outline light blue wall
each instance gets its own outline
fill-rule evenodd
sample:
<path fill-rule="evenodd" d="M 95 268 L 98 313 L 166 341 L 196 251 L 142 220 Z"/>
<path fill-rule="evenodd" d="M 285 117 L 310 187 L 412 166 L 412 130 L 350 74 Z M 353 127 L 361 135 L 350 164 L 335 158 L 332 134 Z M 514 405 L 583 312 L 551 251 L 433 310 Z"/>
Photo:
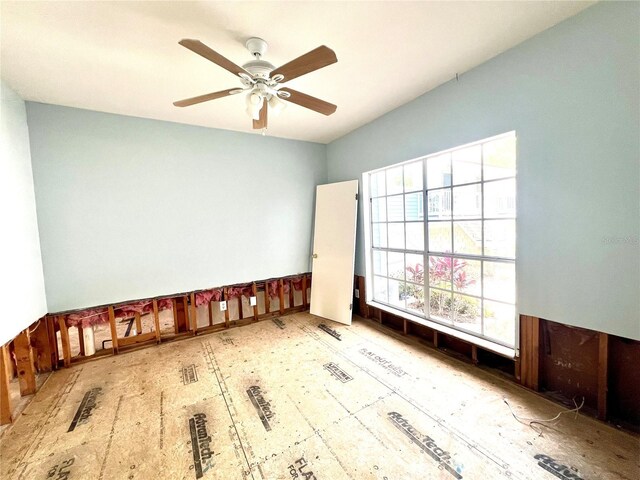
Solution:
<path fill-rule="evenodd" d="M 594 6 L 510 50 L 450 82 L 430 92 L 334 142 L 327 146 L 329 182 L 360 178 L 363 172 L 513 130 L 518 135 L 518 176 L 517 267 L 519 312 L 640 340 L 640 3 L 602 3 Z M 365 272 L 361 214 L 358 231 L 357 274 Z"/>
<path fill-rule="evenodd" d="M 36 206 L 29 145 L 29 135 L 24 101 L 2 80 L 0 87 L 0 231 L 0 303 L 2 307 L 0 318 L 0 345 L 13 338 L 47 312 L 36 211 Z"/>
<path fill-rule="evenodd" d="M 45 277 L 50 312 L 292 274 L 308 270 L 315 185 L 327 182 L 325 145 L 266 137 L 28 102 L 27 109 Z"/>

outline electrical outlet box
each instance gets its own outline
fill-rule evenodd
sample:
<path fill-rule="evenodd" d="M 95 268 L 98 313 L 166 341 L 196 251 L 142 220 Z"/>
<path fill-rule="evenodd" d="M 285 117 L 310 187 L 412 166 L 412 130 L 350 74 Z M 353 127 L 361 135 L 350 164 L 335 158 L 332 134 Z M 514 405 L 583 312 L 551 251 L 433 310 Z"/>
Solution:
<path fill-rule="evenodd" d="M 227 309 L 227 302 L 225 301 L 221 301 L 220 304 L 220 310 L 222 311 L 226 311 Z"/>
<path fill-rule="evenodd" d="M 360 295 L 359 289 L 355 289 L 355 298 L 359 299 L 359 295 Z"/>
<path fill-rule="evenodd" d="M 251 296 L 250 299 L 250 306 L 256 306 L 257 304 L 257 297 L 255 296 Z"/>

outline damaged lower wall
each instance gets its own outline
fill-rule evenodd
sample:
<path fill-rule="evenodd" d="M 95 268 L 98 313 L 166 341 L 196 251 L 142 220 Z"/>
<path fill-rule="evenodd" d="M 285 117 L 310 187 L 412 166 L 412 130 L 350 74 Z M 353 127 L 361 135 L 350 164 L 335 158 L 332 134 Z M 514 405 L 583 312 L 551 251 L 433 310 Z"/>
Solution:
<path fill-rule="evenodd" d="M 315 186 L 326 182 L 326 162 L 324 145 L 29 102 L 27 104 L 37 208 L 49 311 L 52 312 L 201 289 L 214 285 L 228 285 L 252 279 L 276 277 L 308 271 L 309 263 Z"/>
<path fill-rule="evenodd" d="M 636 368 L 640 361 L 640 341 L 591 330 L 574 327 L 532 316 L 520 315 L 519 356 L 513 359 L 504 357 L 460 339 L 444 334 L 424 325 L 418 324 L 369 305 L 364 300 L 366 296 L 364 277 L 354 276 L 354 290 L 358 290 L 358 298 L 353 297 L 357 313 L 405 335 L 418 337 L 424 344 L 474 364 L 502 371 L 524 387 L 540 392 L 544 396 L 569 408 L 581 405 L 580 412 L 640 433 L 640 369 Z"/>

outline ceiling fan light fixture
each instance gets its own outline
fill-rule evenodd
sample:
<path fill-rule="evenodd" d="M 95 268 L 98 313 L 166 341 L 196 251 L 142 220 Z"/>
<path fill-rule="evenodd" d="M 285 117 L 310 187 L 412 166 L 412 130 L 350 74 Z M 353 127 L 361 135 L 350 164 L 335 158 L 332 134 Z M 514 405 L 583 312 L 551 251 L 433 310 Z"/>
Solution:
<path fill-rule="evenodd" d="M 255 91 L 251 91 L 246 97 L 247 107 L 246 111 L 249 116 L 255 120 L 259 120 L 259 114 L 264 102 L 264 97 L 260 93 Z"/>
<path fill-rule="evenodd" d="M 286 103 L 280 100 L 276 95 L 272 95 L 268 100 L 269 108 L 271 112 L 274 116 L 279 114 L 281 112 L 286 108 Z"/>

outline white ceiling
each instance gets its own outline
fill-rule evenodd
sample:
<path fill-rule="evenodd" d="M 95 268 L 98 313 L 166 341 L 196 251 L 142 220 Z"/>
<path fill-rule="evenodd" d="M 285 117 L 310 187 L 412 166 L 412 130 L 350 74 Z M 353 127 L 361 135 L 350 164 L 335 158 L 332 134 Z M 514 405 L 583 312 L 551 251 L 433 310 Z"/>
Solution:
<path fill-rule="evenodd" d="M 336 51 L 338 63 L 291 81 L 287 86 L 339 105 L 337 112 L 329 118 L 291 103 L 277 118 L 270 118 L 268 135 L 327 143 L 409 101 L 589 6 L 591 2 L 270 2 L 1 2 L 1 73 L 6 82 L 26 100 L 239 131 L 252 132 L 242 96 L 233 96 L 185 108 L 173 107 L 172 101 L 241 85 L 233 75 L 176 43 L 183 38 L 198 39 L 239 65 L 251 59 L 243 44 L 248 37 L 260 36 L 270 44 L 265 59 L 278 66 L 323 44 Z"/>

